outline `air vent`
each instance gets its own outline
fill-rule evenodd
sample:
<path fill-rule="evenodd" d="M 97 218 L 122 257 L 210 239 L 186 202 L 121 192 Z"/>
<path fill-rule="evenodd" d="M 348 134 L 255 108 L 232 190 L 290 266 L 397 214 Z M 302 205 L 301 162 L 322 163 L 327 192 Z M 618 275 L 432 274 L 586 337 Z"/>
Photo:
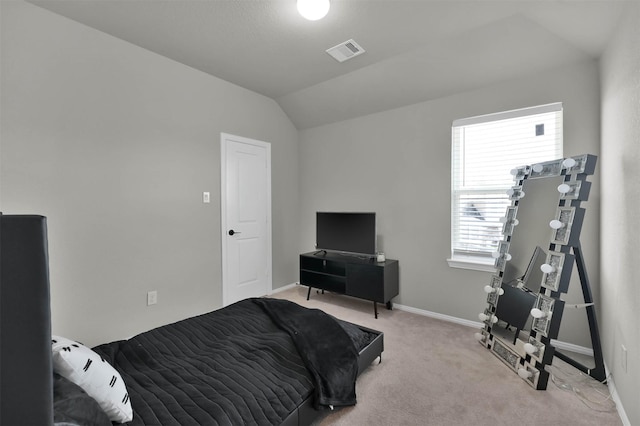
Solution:
<path fill-rule="evenodd" d="M 343 62 L 354 57 L 360 55 L 366 51 L 360 46 L 352 39 L 349 40 L 331 48 L 326 50 L 326 52 L 339 62 Z"/>

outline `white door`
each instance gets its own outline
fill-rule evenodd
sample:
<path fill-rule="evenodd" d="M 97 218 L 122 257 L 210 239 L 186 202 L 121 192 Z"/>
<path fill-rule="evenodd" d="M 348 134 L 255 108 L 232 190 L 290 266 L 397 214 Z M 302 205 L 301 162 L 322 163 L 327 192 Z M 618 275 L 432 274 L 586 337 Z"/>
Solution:
<path fill-rule="evenodd" d="M 221 202 L 223 301 L 224 306 L 249 297 L 260 297 L 271 293 L 271 189 L 270 144 L 265 142 L 222 133 L 221 138 Z"/>

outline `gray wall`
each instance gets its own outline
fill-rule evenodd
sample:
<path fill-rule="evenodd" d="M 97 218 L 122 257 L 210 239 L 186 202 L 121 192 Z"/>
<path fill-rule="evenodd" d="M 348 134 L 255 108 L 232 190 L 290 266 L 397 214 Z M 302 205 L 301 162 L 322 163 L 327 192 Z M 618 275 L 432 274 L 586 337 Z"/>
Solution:
<path fill-rule="evenodd" d="M 598 65 L 592 61 L 466 93 L 298 132 L 273 101 L 23 2 L 0 1 L 1 29 L 0 209 L 6 213 L 37 213 L 49 216 L 53 322 L 54 332 L 92 344 L 125 337 L 147 328 L 220 307 L 219 133 L 227 132 L 272 142 L 273 179 L 273 278 L 274 288 L 297 280 L 297 252 L 312 249 L 315 210 L 377 210 L 381 248 L 389 257 L 401 259 L 401 304 L 475 321 L 485 305 L 482 289 L 490 274 L 449 268 L 445 260 L 449 255 L 450 123 L 457 118 L 559 101 L 565 105 L 565 155 L 599 152 L 600 110 Z M 602 61 L 602 151 L 589 203 L 582 241 L 597 301 L 601 298 L 597 278 L 602 277 L 602 332 L 606 358 L 632 424 L 640 424 L 640 412 L 635 401 L 640 343 L 635 307 L 640 303 L 633 255 L 639 251 L 635 215 L 639 208 L 638 175 L 639 104 L 640 32 L 636 26 L 640 13 L 636 5 L 619 30 Z M 567 311 L 560 339 L 588 346 L 583 316 Z M 619 360 L 621 343 L 629 348 L 629 371 L 622 372 Z M 146 291 L 159 290 L 159 305 L 145 307 Z M 603 184 L 602 247 L 599 238 L 600 174 Z M 212 204 L 200 203 L 201 191 L 212 191 Z M 577 302 L 581 296 L 572 292 L 567 300 Z"/>
<path fill-rule="evenodd" d="M 602 330 L 605 358 L 631 425 L 640 425 L 640 407 L 638 403 L 638 385 L 640 381 L 640 332 L 639 321 L 640 289 L 638 275 L 638 265 L 640 258 L 639 218 L 640 204 L 640 54 L 638 48 L 640 44 L 640 4 L 632 3 L 601 61 L 602 101 L 602 209 L 601 284 L 603 321 Z M 627 372 L 622 368 L 621 344 L 627 348 L 628 363 Z"/>
<path fill-rule="evenodd" d="M 276 287 L 296 280 L 298 244 L 297 131 L 275 101 L 233 85 L 24 2 L 2 1 L 2 102 L 0 184 L 0 207 L 4 213 L 36 213 L 48 216 L 53 332 L 91 344 L 127 337 L 155 326 L 208 311 L 221 305 L 220 181 L 220 132 L 227 132 L 272 143 L 273 282 Z M 146 292 L 157 289 L 159 304 L 146 307 Z M 212 203 L 201 203 L 202 191 L 211 191 Z"/>
<path fill-rule="evenodd" d="M 301 246 L 312 251 L 314 244 L 314 214 L 316 210 L 361 211 L 377 211 L 381 250 L 389 257 L 400 260 L 400 293 L 396 303 L 477 322 L 477 315 L 486 307 L 483 287 L 490 282 L 488 273 L 449 268 L 446 261 L 450 253 L 450 181 L 451 123 L 455 119 L 560 101 L 564 103 L 564 152 L 566 156 L 588 153 L 599 154 L 599 112 L 598 67 L 594 60 L 543 73 L 501 83 L 484 89 L 306 130 L 300 131 Z M 582 242 L 591 276 L 598 277 L 599 217 L 599 178 L 596 174 L 590 200 L 585 205 L 588 211 L 582 234 Z M 567 311 L 558 339 L 583 346 L 590 346 L 586 317 L 583 312 Z M 580 302 L 581 292 L 578 283 L 566 300 Z"/>

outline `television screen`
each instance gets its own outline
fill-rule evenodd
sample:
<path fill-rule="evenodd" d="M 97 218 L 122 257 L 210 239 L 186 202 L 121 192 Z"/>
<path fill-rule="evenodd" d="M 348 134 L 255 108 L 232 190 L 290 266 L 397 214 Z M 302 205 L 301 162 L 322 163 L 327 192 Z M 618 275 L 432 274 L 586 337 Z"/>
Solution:
<path fill-rule="evenodd" d="M 366 213 L 344 212 L 317 212 L 316 217 L 316 248 L 320 250 L 326 250 L 347 252 L 374 255 L 376 252 L 376 214 L 371 212 Z"/>

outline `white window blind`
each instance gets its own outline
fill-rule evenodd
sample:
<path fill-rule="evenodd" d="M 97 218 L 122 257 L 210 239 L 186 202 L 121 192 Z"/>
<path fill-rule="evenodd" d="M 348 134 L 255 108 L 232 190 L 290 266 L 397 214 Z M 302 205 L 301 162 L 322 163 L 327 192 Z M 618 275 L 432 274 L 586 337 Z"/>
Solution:
<path fill-rule="evenodd" d="M 492 259 L 491 255 L 502 239 L 502 225 L 500 221 L 510 203 L 506 191 L 513 186 L 514 182 L 510 171 L 519 166 L 556 159 L 562 157 L 562 103 L 556 103 L 547 105 L 463 119 L 454 121 L 452 128 L 452 197 L 451 220 L 452 224 L 451 243 L 453 260 L 463 259 L 467 262 L 488 264 Z"/>

